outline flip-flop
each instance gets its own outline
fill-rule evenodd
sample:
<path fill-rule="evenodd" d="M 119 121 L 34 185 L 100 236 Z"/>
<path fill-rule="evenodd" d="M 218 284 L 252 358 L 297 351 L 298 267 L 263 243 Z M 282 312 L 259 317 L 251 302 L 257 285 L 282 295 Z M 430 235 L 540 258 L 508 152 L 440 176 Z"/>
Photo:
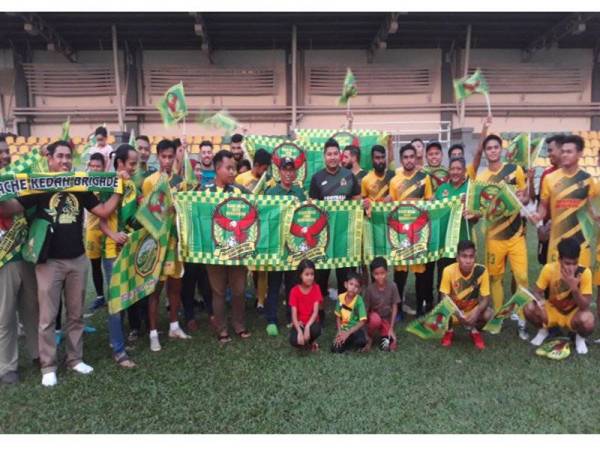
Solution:
<path fill-rule="evenodd" d="M 251 335 L 247 330 L 243 330 L 235 333 L 241 338 L 244 339 L 248 339 Z"/>
<path fill-rule="evenodd" d="M 229 335 L 228 334 L 224 334 L 217 337 L 219 343 L 223 344 L 231 342 L 231 339 Z"/>

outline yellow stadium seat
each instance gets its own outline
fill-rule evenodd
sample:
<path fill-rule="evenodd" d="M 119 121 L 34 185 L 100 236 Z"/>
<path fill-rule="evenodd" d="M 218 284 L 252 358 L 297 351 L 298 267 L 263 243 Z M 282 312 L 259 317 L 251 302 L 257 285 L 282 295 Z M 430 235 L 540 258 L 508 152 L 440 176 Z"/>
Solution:
<path fill-rule="evenodd" d="M 39 137 L 38 140 L 38 145 L 45 145 L 45 144 L 49 143 L 50 139 L 49 137 Z"/>
<path fill-rule="evenodd" d="M 22 154 L 28 153 L 30 151 L 30 147 L 27 145 L 21 145 L 19 148 L 19 153 Z"/>
<path fill-rule="evenodd" d="M 216 145 L 213 145 L 213 152 L 215 152 L 215 153 L 221 150 L 222 149 L 220 144 Z"/>
<path fill-rule="evenodd" d="M 591 130 L 593 131 L 589 131 L 589 135 L 590 139 L 597 139 L 599 138 L 598 133 L 597 131 Z"/>
<path fill-rule="evenodd" d="M 163 138 L 163 136 L 152 136 L 152 144 L 156 144 L 162 140 Z"/>
<path fill-rule="evenodd" d="M 35 136 L 29 136 L 28 138 L 27 136 L 26 143 L 28 145 L 35 145 L 37 142 L 37 137 Z"/>
<path fill-rule="evenodd" d="M 590 138 L 589 133 L 588 131 L 580 131 L 579 134 L 582 138 L 586 139 L 586 140 Z"/>
<path fill-rule="evenodd" d="M 228 144 L 222 144 L 221 147 L 222 150 L 230 150 L 230 145 Z"/>
<path fill-rule="evenodd" d="M 114 135 L 109 135 L 107 138 L 107 142 L 110 146 L 111 145 L 115 143 L 115 139 Z"/>
<path fill-rule="evenodd" d="M 82 137 L 78 136 L 74 137 L 71 138 L 71 139 L 74 145 L 79 145 L 82 141 Z"/>
<path fill-rule="evenodd" d="M 11 145 L 9 145 L 9 153 L 12 155 L 17 153 L 18 151 L 18 146 L 13 144 Z"/>
<path fill-rule="evenodd" d="M 212 139 L 213 144 L 221 144 L 222 142 L 222 136 L 213 136 Z"/>
<path fill-rule="evenodd" d="M 192 154 L 198 154 L 200 152 L 200 148 L 198 144 L 194 144 L 192 145 L 191 146 L 191 150 L 190 150 Z"/>
<path fill-rule="evenodd" d="M 152 144 L 151 148 L 151 152 L 152 154 L 156 154 L 157 149 L 157 145 L 156 144 Z"/>
<path fill-rule="evenodd" d="M 6 136 L 6 140 L 7 144 L 11 145 L 12 143 L 13 145 L 15 140 L 13 136 Z"/>
<path fill-rule="evenodd" d="M 200 144 L 201 140 L 202 140 L 200 135 L 195 135 L 190 138 L 190 142 L 193 144 Z"/>
<path fill-rule="evenodd" d="M 22 136 L 18 136 L 15 141 L 14 143 L 17 145 L 21 145 L 26 143 L 26 138 Z"/>

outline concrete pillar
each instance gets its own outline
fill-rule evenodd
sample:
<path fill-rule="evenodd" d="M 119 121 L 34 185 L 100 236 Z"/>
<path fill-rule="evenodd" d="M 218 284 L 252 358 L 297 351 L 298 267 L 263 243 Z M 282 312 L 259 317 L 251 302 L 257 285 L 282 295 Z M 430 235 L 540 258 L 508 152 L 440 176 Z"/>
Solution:
<path fill-rule="evenodd" d="M 125 56 L 125 84 L 127 88 L 124 94 L 124 102 L 125 110 L 130 106 L 140 106 L 141 94 L 138 90 L 138 80 L 141 74 L 142 68 L 142 50 L 136 46 L 135 47 L 125 46 L 126 51 Z M 125 116 L 125 125 L 128 132 L 134 128 L 136 135 L 139 135 L 139 124 L 137 118 L 128 120 L 126 113 Z"/>
<path fill-rule="evenodd" d="M 594 58 L 592 67 L 591 92 L 591 102 L 600 102 L 600 44 L 598 44 L 595 49 L 593 55 Z M 600 130 L 600 114 L 596 114 L 591 117 L 591 130 Z"/>
<path fill-rule="evenodd" d="M 27 107 L 34 106 L 30 104 L 28 87 L 22 63 L 31 62 L 31 53 L 30 49 L 22 47 L 24 48 L 13 48 L 13 53 L 15 73 L 15 78 L 14 87 L 15 85 L 14 99 L 16 107 Z M 17 123 L 17 134 L 21 136 L 31 136 L 31 120 L 27 119 L 26 121 Z"/>
<path fill-rule="evenodd" d="M 441 104 L 454 103 L 453 79 L 450 48 L 443 48 L 441 54 L 442 61 L 441 64 Z M 442 111 L 440 118 L 441 121 L 448 121 L 452 122 L 453 112 L 449 111 Z"/>

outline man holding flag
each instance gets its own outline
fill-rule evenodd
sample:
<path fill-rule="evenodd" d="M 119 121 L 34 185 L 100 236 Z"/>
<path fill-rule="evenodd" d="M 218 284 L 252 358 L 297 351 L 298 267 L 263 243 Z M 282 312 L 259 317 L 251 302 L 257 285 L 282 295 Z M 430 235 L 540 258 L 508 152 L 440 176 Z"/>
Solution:
<path fill-rule="evenodd" d="M 444 269 L 440 286 L 440 293 L 449 296 L 458 308 L 450 323 L 450 328 L 444 335 L 441 342 L 442 346 L 451 347 L 454 336 L 453 324 L 460 324 L 469 330 L 471 338 L 475 347 L 482 350 L 486 347 L 480 331 L 493 316 L 493 311 L 490 307 L 490 289 L 488 272 L 485 266 L 475 263 L 476 257 L 475 244 L 467 239 L 459 242 L 457 250 L 457 261 Z"/>
<path fill-rule="evenodd" d="M 101 203 L 92 192 L 57 192 L 29 196 L 0 202 L 0 217 L 9 217 L 23 213 L 26 209 L 35 208 L 35 218 L 48 224 L 53 230 L 35 238 L 44 239 L 47 252 L 36 266 L 36 277 L 38 286 L 39 320 L 39 351 L 43 386 L 54 386 L 57 382 L 57 347 L 55 339 L 55 323 L 63 289 L 67 315 L 67 365 L 76 372 L 83 374 L 90 374 L 94 369 L 83 362 L 83 302 L 87 279 L 87 263 L 83 242 L 83 208 L 102 218 L 108 218 L 118 205 L 121 195 L 116 193 L 111 196 L 106 203 Z M 73 150 L 70 143 L 65 141 L 59 141 L 52 145 L 48 158 L 48 165 L 50 172 L 69 172 L 72 168 Z"/>
<path fill-rule="evenodd" d="M 509 261 L 517 284 L 524 287 L 528 285 L 527 273 L 528 269 L 527 250 L 524 224 L 518 211 L 512 215 L 486 224 L 486 248 L 487 258 L 486 265 L 490 276 L 492 297 L 494 310 L 498 311 L 504 302 L 503 280 L 506 269 L 506 262 Z M 521 203 L 527 203 L 526 189 L 527 187 L 525 175 L 521 167 L 511 163 L 505 163 L 501 162 L 502 142 L 501 137 L 491 134 L 483 142 L 484 153 L 488 161 L 488 168 L 476 177 L 479 181 L 497 183 L 503 182 L 516 187 L 516 195 Z M 519 325 L 522 335 L 524 330 L 524 323 L 521 318 Z"/>

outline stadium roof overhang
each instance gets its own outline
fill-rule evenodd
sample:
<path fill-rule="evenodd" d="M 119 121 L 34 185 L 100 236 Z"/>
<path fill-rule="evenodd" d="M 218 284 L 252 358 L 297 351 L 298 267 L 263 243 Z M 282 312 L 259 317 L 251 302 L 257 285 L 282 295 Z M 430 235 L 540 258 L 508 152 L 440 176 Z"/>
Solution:
<path fill-rule="evenodd" d="M 120 41 L 147 49 L 186 49 L 208 47 L 212 50 L 255 49 L 289 49 L 292 41 L 292 26 L 296 25 L 299 49 L 447 48 L 464 46 L 467 25 L 472 25 L 472 48 L 515 48 L 524 50 L 555 46 L 562 48 L 596 48 L 600 39 L 600 19 L 597 14 L 577 13 L 397 13 L 376 12 L 344 13 L 183 13 L 4 13 L 0 14 L 0 48 L 28 46 L 33 49 L 62 49 L 63 44 L 71 51 L 111 49 L 111 26 L 116 25 Z"/>

